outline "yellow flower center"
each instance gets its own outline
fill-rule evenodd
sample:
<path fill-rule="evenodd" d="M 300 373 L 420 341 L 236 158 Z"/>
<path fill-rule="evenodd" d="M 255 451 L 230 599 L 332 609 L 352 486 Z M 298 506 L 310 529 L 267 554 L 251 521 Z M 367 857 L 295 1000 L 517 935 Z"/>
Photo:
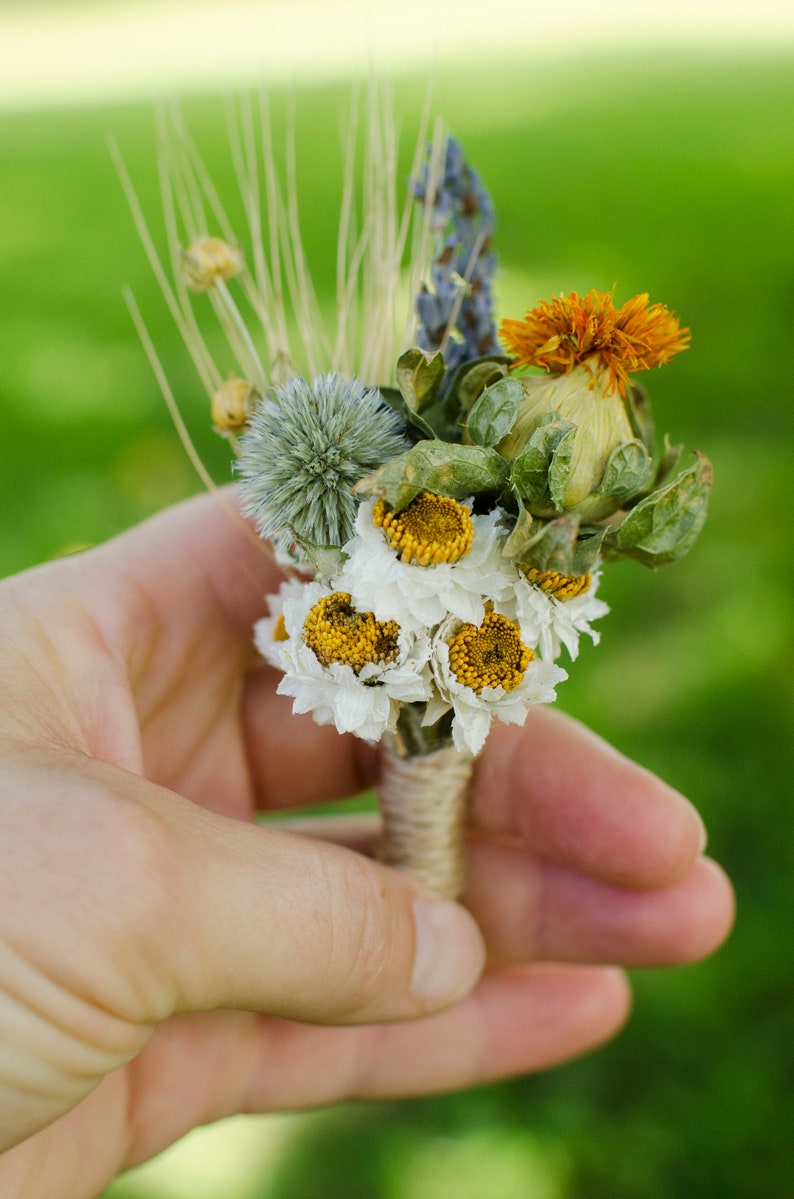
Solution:
<path fill-rule="evenodd" d="M 303 624 L 302 639 L 324 667 L 337 663 L 351 666 L 357 676 L 367 663 L 388 664 L 397 658 L 399 650 L 398 642 L 399 626 L 395 621 L 379 622 L 371 612 L 359 612 L 352 606 L 350 593 L 335 592 L 320 599 L 310 610 Z"/>
<path fill-rule="evenodd" d="M 468 553 L 473 543 L 474 528 L 469 509 L 453 499 L 424 491 L 415 500 L 399 513 L 392 513 L 383 500 L 377 502 L 373 511 L 373 523 L 382 529 L 391 547 L 399 553 L 402 561 L 430 567 L 445 562 L 454 563 Z"/>
<path fill-rule="evenodd" d="M 478 694 L 485 688 L 503 687 L 506 692 L 515 689 L 522 681 L 525 670 L 536 655 L 520 639 L 518 626 L 499 613 L 489 611 L 479 627 L 466 622 L 448 644 L 450 668 L 458 681 Z"/>
<path fill-rule="evenodd" d="M 534 568 L 528 568 L 525 573 L 529 582 L 561 601 L 573 598 L 587 591 L 590 587 L 592 579 L 589 572 L 579 576 L 570 576 L 554 571 L 540 571 Z"/>
<path fill-rule="evenodd" d="M 289 640 L 289 635 L 287 631 L 285 619 L 282 612 L 277 618 L 273 630 L 273 642 L 283 642 Z"/>

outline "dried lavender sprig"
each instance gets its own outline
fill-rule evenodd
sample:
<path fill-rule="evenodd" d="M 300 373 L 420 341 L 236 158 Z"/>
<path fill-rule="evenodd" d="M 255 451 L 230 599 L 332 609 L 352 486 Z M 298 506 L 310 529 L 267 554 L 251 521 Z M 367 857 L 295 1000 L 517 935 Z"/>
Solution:
<path fill-rule="evenodd" d="M 416 298 L 419 347 L 429 351 L 443 350 L 446 366 L 452 370 L 463 362 L 501 351 L 494 322 L 491 284 L 497 260 L 490 247 L 495 224 L 493 204 L 476 171 L 466 164 L 461 145 L 452 137 L 447 140 L 443 177 L 434 195 L 428 196 L 429 160 L 420 177 L 411 183 L 415 198 L 425 205 L 432 204 L 431 223 L 436 236 L 436 249 L 429 276 Z"/>

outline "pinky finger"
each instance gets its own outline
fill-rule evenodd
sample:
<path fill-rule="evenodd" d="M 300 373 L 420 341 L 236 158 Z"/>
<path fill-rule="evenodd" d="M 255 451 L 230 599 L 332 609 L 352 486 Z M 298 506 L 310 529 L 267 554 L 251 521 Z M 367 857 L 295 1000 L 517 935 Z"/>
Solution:
<path fill-rule="evenodd" d="M 624 974 L 616 968 L 563 964 L 538 964 L 489 970 L 472 993 L 455 1006 L 428 1017 L 394 1024 L 330 1026 L 311 1025 L 240 1011 L 216 1011 L 180 1014 L 161 1025 L 136 1062 L 135 1103 L 123 1097 L 136 1134 L 130 1138 L 124 1169 L 155 1155 L 195 1125 L 240 1112 L 268 1112 L 305 1109 L 352 1099 L 384 1099 L 441 1093 L 547 1068 L 593 1049 L 616 1034 L 627 1017 L 631 998 Z M 98 1097 L 105 1112 L 113 1102 L 109 1089 L 120 1078 L 111 1074 L 85 1102 L 90 1104 Z M 174 1066 L 189 1060 L 190 1071 Z"/>

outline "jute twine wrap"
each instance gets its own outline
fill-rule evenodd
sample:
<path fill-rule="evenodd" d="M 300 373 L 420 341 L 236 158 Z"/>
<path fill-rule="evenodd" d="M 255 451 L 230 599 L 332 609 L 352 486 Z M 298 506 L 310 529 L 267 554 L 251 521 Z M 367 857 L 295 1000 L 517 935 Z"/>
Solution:
<path fill-rule="evenodd" d="M 377 855 L 384 863 L 405 871 L 439 896 L 452 899 L 459 897 L 464 882 L 464 856 L 463 831 L 467 816 L 468 790 L 472 772 L 472 757 L 449 746 L 425 755 L 406 757 L 397 752 L 396 741 L 384 738 L 382 775 L 379 791 L 379 804 L 382 816 L 382 832 Z"/>

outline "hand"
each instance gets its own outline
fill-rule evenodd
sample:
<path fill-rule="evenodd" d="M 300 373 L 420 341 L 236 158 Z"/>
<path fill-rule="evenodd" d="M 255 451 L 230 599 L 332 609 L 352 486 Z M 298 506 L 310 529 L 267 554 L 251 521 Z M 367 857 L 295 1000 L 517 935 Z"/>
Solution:
<path fill-rule="evenodd" d="M 155 1154 L 195 1125 L 230 1114 L 444 1090 L 546 1066 L 587 1050 L 615 1033 L 628 1013 L 628 985 L 615 965 L 690 962 L 715 948 L 733 918 L 730 887 L 717 867 L 702 857 L 702 825 L 688 801 L 570 720 L 548 709 L 532 712 L 524 729 L 496 727 L 476 768 L 465 902 L 470 910 L 424 897 L 408 879 L 352 851 L 366 834 L 359 821 L 308 824 L 313 835 L 251 824 L 256 810 L 295 807 L 361 791 L 377 778 L 377 753 L 291 712 L 289 701 L 275 695 L 276 678 L 252 651 L 251 628 L 278 582 L 274 568 L 214 498 L 203 497 L 173 509 L 93 552 L 42 567 L 0 584 L 0 807 L 3 823 L 0 877 L 0 1188 L 4 1195 L 73 1199 L 94 1194 L 118 1172 Z"/>

